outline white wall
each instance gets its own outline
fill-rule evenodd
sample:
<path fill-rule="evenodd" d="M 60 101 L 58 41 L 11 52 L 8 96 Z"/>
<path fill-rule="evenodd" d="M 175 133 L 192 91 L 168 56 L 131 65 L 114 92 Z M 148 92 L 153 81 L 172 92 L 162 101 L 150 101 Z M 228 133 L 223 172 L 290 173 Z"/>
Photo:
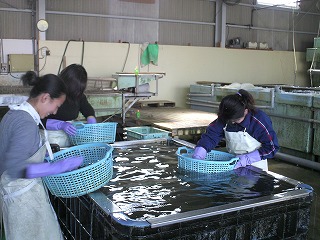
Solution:
<path fill-rule="evenodd" d="M 190 84 L 194 84 L 198 81 L 202 81 L 232 83 L 233 82 L 259 84 L 283 84 L 299 86 L 310 86 L 307 71 L 309 64 L 305 60 L 305 53 L 300 52 L 296 53 L 297 70 L 295 75 L 295 58 L 293 52 L 279 51 L 248 50 L 242 49 L 228 49 L 208 47 L 174 46 L 172 45 L 159 45 L 159 66 L 150 65 L 141 69 L 140 72 L 165 72 L 166 76 L 159 80 L 159 95 L 150 100 L 167 100 L 176 102 L 176 106 L 185 107 L 185 101 L 189 88 Z M 122 71 L 128 48 L 128 44 L 124 43 L 117 43 L 85 42 L 84 62 L 84 66 L 87 70 L 90 77 L 111 77 L 114 73 Z M 63 41 L 41 41 L 38 46 L 49 48 L 51 55 L 47 59 L 44 67 L 44 62 L 44 58 L 40 60 L 39 67 L 44 69 L 39 74 L 54 73 L 58 73 L 60 62 L 67 42 Z M 77 63 L 81 62 L 82 42 L 70 42 L 69 46 L 66 53 L 66 64 Z M 128 59 L 124 72 L 132 72 L 139 62 L 139 44 L 131 44 Z"/>

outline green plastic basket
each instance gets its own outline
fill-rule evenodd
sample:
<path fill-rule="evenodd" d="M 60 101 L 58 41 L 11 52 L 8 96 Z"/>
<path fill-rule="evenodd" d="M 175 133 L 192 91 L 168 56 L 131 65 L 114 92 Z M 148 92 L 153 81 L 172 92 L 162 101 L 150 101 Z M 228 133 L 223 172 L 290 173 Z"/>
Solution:
<path fill-rule="evenodd" d="M 178 159 L 178 167 L 186 170 L 198 172 L 203 173 L 215 173 L 228 171 L 233 170 L 235 165 L 239 159 L 234 155 L 224 152 L 213 150 L 207 154 L 205 159 L 201 160 L 192 158 L 193 152 L 194 154 L 194 150 L 186 147 L 180 147 L 176 152 Z"/>

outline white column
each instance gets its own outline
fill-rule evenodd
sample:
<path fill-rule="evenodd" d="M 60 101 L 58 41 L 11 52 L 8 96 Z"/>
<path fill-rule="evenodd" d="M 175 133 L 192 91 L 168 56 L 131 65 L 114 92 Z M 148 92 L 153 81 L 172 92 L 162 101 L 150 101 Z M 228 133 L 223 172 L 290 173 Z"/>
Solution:
<path fill-rule="evenodd" d="M 46 0 L 38 0 L 37 3 L 36 9 L 37 17 L 37 23 L 38 21 L 38 20 L 42 19 L 46 19 L 46 11 L 45 7 L 46 3 Z M 47 31 L 41 32 L 37 30 L 38 34 L 38 40 L 46 40 L 46 32 Z"/>
<path fill-rule="evenodd" d="M 216 10 L 215 29 L 215 47 L 220 47 L 225 48 L 226 26 L 226 4 L 221 0 L 216 0 Z"/>

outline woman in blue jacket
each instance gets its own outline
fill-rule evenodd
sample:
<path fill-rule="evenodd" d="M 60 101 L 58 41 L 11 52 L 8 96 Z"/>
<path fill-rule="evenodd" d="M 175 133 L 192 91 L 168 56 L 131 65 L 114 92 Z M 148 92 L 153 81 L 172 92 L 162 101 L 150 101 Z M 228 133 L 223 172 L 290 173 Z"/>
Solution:
<path fill-rule="evenodd" d="M 271 120 L 266 113 L 254 106 L 254 99 L 250 93 L 242 89 L 240 89 L 236 94 L 232 94 L 223 98 L 219 106 L 218 118 L 209 125 L 206 131 L 198 142 L 193 155 L 193 158 L 200 159 L 204 159 L 207 153 L 214 149 L 223 138 L 225 138 L 228 152 L 236 155 L 240 159 L 234 168 L 244 167 L 248 165 L 252 165 L 267 171 L 268 170 L 267 159 L 272 158 L 279 149 L 278 140 L 275 132 L 273 129 Z"/>

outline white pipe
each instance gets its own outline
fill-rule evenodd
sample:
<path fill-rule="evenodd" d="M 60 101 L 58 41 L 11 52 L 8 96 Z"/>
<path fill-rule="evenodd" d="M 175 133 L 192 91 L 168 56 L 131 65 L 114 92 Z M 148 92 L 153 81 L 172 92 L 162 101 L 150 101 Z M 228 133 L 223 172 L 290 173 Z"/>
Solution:
<path fill-rule="evenodd" d="M 312 161 L 313 160 L 308 160 L 301 158 L 290 155 L 283 153 L 278 153 L 280 152 L 276 153 L 275 158 L 278 159 L 289 162 L 295 164 L 310 168 L 315 170 L 320 171 L 320 163 Z"/>
<path fill-rule="evenodd" d="M 96 14 L 86 13 L 72 12 L 52 11 L 46 11 L 46 14 L 65 15 L 81 16 L 90 17 L 97 17 L 106 18 L 119 19 L 136 20 L 147 21 L 162 22 L 181 23 L 189 24 L 208 25 L 215 26 L 215 23 L 209 22 L 190 21 L 184 20 L 163 19 L 155 18 L 138 17 L 130 16 L 111 15 L 107 14 Z"/>
<path fill-rule="evenodd" d="M 240 28 L 254 30 L 262 30 L 267 31 L 280 32 L 293 33 L 302 34 L 315 35 L 318 33 L 314 32 L 296 31 L 284 29 L 267 28 L 261 27 L 257 27 L 245 25 L 230 24 L 226 24 L 227 27 Z"/>

